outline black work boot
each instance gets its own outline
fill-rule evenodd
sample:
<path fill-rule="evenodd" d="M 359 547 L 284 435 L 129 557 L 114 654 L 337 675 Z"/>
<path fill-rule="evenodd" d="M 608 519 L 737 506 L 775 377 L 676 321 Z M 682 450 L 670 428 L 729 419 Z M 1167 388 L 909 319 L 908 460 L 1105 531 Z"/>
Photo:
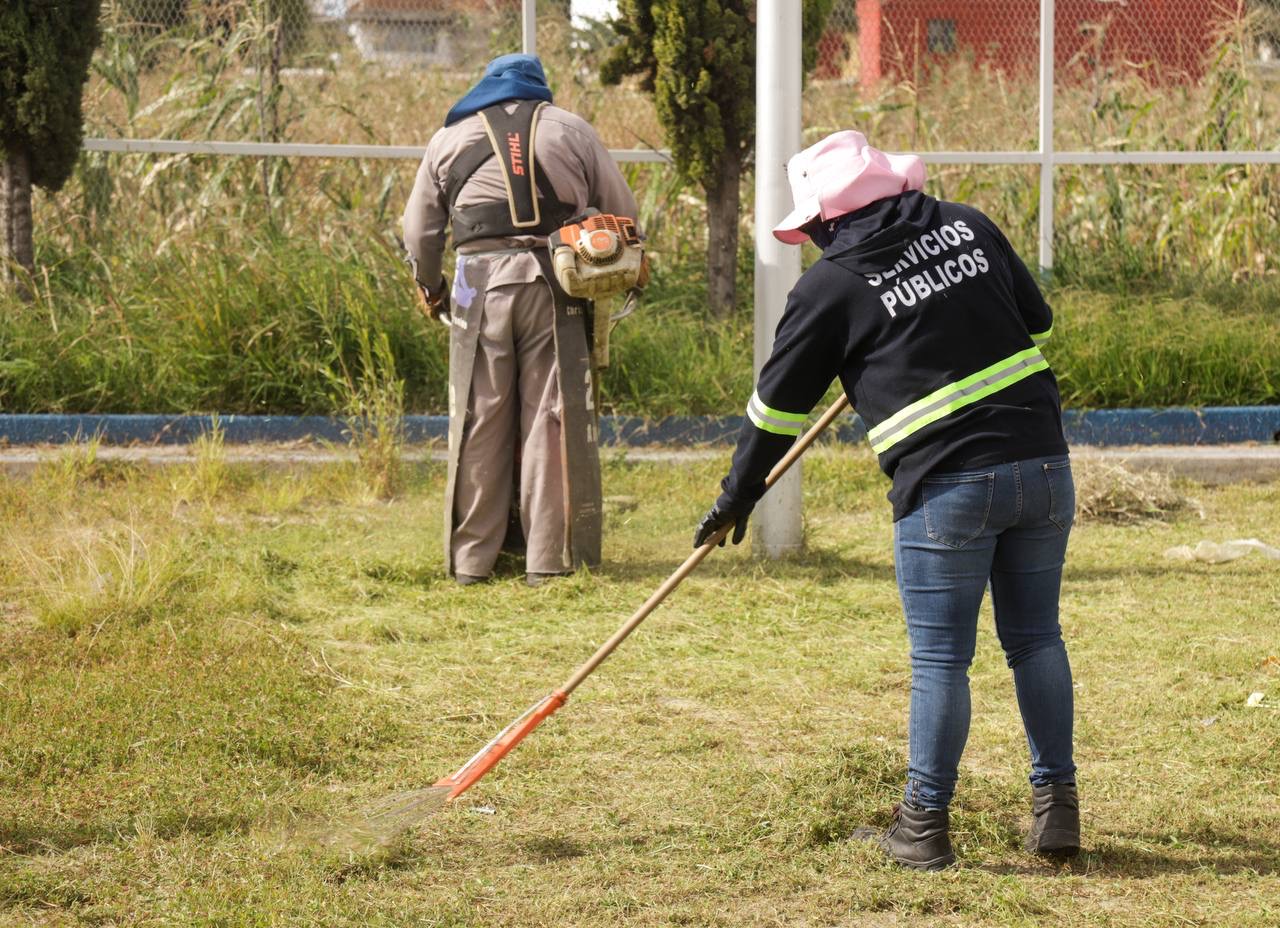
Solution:
<path fill-rule="evenodd" d="M 906 802 L 894 806 L 894 819 L 885 833 L 869 828 L 857 828 L 852 835 L 855 839 L 876 841 L 881 849 L 894 861 L 909 868 L 930 871 L 940 870 L 956 862 L 949 837 L 949 814 L 946 809 L 936 810 L 922 809 Z"/>
<path fill-rule="evenodd" d="M 1033 787 L 1033 815 L 1031 827 L 1025 843 L 1026 849 L 1031 853 L 1060 857 L 1073 857 L 1080 851 L 1080 827 L 1077 788 L 1075 784 L 1052 784 Z"/>

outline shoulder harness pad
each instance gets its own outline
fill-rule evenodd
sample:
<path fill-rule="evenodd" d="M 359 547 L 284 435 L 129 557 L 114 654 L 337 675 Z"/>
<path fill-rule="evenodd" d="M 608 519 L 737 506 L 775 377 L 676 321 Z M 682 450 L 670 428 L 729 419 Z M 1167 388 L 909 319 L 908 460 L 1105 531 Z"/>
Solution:
<path fill-rule="evenodd" d="M 561 202 L 547 179 L 538 172 L 535 157 L 535 136 L 541 109 L 548 104 L 540 101 L 519 101 L 511 114 L 504 109 L 509 103 L 496 104 L 478 112 L 486 131 L 486 139 L 479 140 L 456 159 L 445 180 L 445 192 L 452 221 L 454 247 L 479 238 L 525 235 L 546 235 L 558 228 L 573 212 L 572 206 Z M 455 203 L 464 184 L 489 158 L 497 155 L 507 193 L 507 200 L 458 209 Z"/>

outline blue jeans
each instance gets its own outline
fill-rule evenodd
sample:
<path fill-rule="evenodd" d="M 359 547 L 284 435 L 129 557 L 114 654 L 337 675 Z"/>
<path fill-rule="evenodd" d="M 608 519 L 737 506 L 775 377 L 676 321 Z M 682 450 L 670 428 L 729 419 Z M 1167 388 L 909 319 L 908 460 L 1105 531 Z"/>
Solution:
<path fill-rule="evenodd" d="M 1032 785 L 1075 782 L 1072 754 L 1073 696 L 1071 673 L 1059 623 L 1059 594 L 1067 541 L 1074 514 L 1075 494 L 1069 458 L 1051 457 L 995 465 L 968 472 L 930 475 L 922 485 L 922 504 L 895 524 L 896 570 L 911 647 L 912 685 L 909 724 L 909 765 L 905 799 L 918 807 L 945 809 L 953 796 L 960 758 L 968 736 L 971 712 L 968 670 L 974 654 L 978 613 L 985 590 L 990 582 L 998 637 L 1011 670 L 1030 751 Z"/>

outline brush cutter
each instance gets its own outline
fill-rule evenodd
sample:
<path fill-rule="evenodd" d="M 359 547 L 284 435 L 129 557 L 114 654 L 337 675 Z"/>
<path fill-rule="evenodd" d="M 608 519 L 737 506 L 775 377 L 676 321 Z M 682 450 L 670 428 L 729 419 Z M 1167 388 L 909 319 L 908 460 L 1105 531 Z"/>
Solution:
<path fill-rule="evenodd" d="M 564 705 L 569 696 L 666 598 L 707 556 L 734 527 L 730 524 L 719 530 L 684 561 L 612 636 L 557 689 L 534 704 L 481 749 L 455 772 L 440 779 L 430 788 L 399 796 L 394 808 L 384 806 L 370 817 L 396 829 L 410 827 L 416 819 L 424 818 L 448 801 L 458 797 L 496 766 L 502 758 L 544 721 Z M 848 406 L 848 399 L 842 394 L 774 467 L 765 481 L 766 489 L 772 486 Z"/>

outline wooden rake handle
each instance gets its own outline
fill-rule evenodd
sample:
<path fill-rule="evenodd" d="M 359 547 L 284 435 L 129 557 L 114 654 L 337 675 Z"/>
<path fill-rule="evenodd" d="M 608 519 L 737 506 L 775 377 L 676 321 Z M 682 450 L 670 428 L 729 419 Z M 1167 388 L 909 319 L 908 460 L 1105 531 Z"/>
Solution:
<path fill-rule="evenodd" d="M 584 681 L 698 566 L 733 528 L 732 523 L 719 530 L 701 546 L 695 549 L 689 556 L 609 639 L 601 645 L 593 655 L 579 667 L 557 692 L 566 697 Z M 792 446 L 770 472 L 765 481 L 766 490 L 772 487 L 795 462 L 849 405 L 847 397 L 842 393 L 811 428 Z"/>
<path fill-rule="evenodd" d="M 732 524 L 721 529 L 687 558 L 640 607 L 561 687 L 537 702 L 486 745 L 456 772 L 437 781 L 434 787 L 445 792 L 446 799 L 454 799 L 480 779 L 542 722 L 563 706 L 569 694 L 593 672 L 618 646 L 705 558 L 732 528 Z M 777 481 L 819 436 L 848 406 L 847 398 L 842 394 L 814 425 L 801 437 L 771 471 L 765 482 L 766 489 L 773 486 Z"/>

